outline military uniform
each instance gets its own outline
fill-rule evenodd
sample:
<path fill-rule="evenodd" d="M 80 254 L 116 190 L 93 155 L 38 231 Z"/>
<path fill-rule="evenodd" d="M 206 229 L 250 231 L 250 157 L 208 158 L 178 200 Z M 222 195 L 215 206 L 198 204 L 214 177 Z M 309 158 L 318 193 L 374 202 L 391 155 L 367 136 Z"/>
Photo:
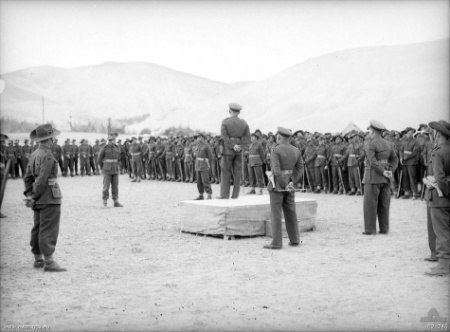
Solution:
<path fill-rule="evenodd" d="M 402 198 L 407 198 L 411 197 L 411 191 L 413 194 L 413 198 L 417 198 L 419 195 L 417 185 L 417 171 L 420 149 L 414 137 L 404 137 L 401 145 L 400 152 L 400 160 L 402 161 L 403 169 L 402 182 L 401 184 L 405 194 Z M 405 134 L 410 131 L 415 131 L 415 129 L 409 127 L 404 130 Z"/>
<path fill-rule="evenodd" d="M 364 184 L 364 201 L 363 205 L 364 211 L 364 222 L 365 230 L 363 234 L 368 235 L 376 233 L 376 221 L 378 216 L 379 227 L 380 233 L 388 233 L 389 229 L 389 212 L 391 195 L 390 190 L 389 178 L 384 175 L 386 171 L 394 172 L 398 164 L 398 158 L 387 141 L 380 136 L 381 132 L 386 127 L 377 121 L 371 121 L 370 127 L 374 130 L 373 137 L 367 141 L 364 148 L 365 152 L 365 166 L 363 182 Z"/>
<path fill-rule="evenodd" d="M 253 138 L 252 138 L 252 142 L 249 147 L 249 153 L 248 158 L 249 160 L 248 165 L 249 179 L 250 185 L 252 189 L 249 194 L 256 194 L 255 188 L 257 187 L 260 189 L 258 193 L 262 195 L 262 191 L 264 187 L 264 174 L 263 168 L 265 156 L 264 146 L 261 142 Z M 252 137 L 256 137 L 252 135 Z"/>
<path fill-rule="evenodd" d="M 185 182 L 193 182 L 193 177 L 194 179 L 193 172 L 193 155 L 192 144 L 190 140 L 186 140 L 184 147 L 184 160 L 185 178 Z"/>
<path fill-rule="evenodd" d="M 315 192 L 319 194 L 323 188 L 327 193 L 328 188 L 327 181 L 325 177 L 325 168 L 327 165 L 327 148 L 324 143 L 324 139 L 321 137 L 322 142 L 316 148 L 316 157 L 314 161 L 314 175 L 316 188 Z"/>
<path fill-rule="evenodd" d="M 102 197 L 104 206 L 106 206 L 109 195 L 109 189 L 111 185 L 112 197 L 115 207 L 119 207 L 123 206 L 118 202 L 119 189 L 118 189 L 120 166 L 119 168 L 120 151 L 119 147 L 113 142 L 114 137 L 118 137 L 116 133 L 109 133 L 109 142 L 100 150 L 98 162 L 103 174 L 103 184 Z"/>
<path fill-rule="evenodd" d="M 32 151 L 32 147 L 28 144 L 28 140 L 26 140 L 25 139 L 24 144 L 21 149 L 21 164 L 22 174 L 25 175 L 28 163 L 31 156 Z M 57 159 L 56 159 L 57 161 L 59 160 Z"/>
<path fill-rule="evenodd" d="M 331 167 L 331 178 L 333 189 L 333 193 L 338 193 L 340 194 L 344 192 L 344 187 L 342 171 L 341 165 L 342 163 L 342 158 L 344 154 L 346 147 L 342 142 L 343 138 L 339 135 L 335 137 L 335 144 L 331 148 L 328 161 Z M 337 138 L 341 139 L 341 142 L 336 142 Z"/>
<path fill-rule="evenodd" d="M 79 148 L 80 164 L 80 172 L 83 177 L 85 174 L 89 176 L 91 175 L 90 168 L 89 160 L 90 152 L 90 147 L 85 140 L 82 140 Z"/>
<path fill-rule="evenodd" d="M 353 142 L 349 143 L 341 160 L 346 164 L 347 168 L 348 179 L 348 183 L 351 191 L 347 193 L 348 195 L 361 194 L 361 179 L 359 169 L 359 162 L 363 155 L 362 146 Z M 355 134 L 351 134 L 350 140 L 357 136 Z"/>
<path fill-rule="evenodd" d="M 64 157 L 64 169 L 63 176 L 67 176 L 68 174 L 69 169 L 70 171 L 70 176 L 73 176 L 73 150 L 71 144 L 70 146 L 70 141 L 69 139 L 65 141 L 65 143 L 62 148 L 62 152 Z"/>
<path fill-rule="evenodd" d="M 317 155 L 316 141 L 312 139 L 310 139 L 307 143 L 306 147 L 305 148 L 303 157 L 304 161 L 304 167 L 305 175 L 311 190 L 312 191 L 316 184 L 314 172 L 314 166 Z"/>
<path fill-rule="evenodd" d="M 148 145 L 148 174 L 151 180 L 152 179 L 156 179 L 157 177 L 157 167 L 155 157 L 156 152 L 155 151 L 156 144 L 154 140 L 154 138 L 150 138 Z"/>
<path fill-rule="evenodd" d="M 142 149 L 140 144 L 136 142 L 136 138 L 133 138 L 132 142 L 129 147 L 129 151 L 131 155 L 131 165 L 133 176 L 133 182 L 140 182 L 140 181 L 142 174 Z"/>
<path fill-rule="evenodd" d="M 13 145 L 13 143 L 14 142 L 10 141 L 8 147 L 6 148 L 6 152 L 8 160 L 10 160 L 10 167 L 9 171 L 12 179 L 15 179 L 16 177 L 16 173 L 15 171 L 17 163 L 17 159 L 16 150 Z"/>
<path fill-rule="evenodd" d="M 95 145 L 92 147 L 93 151 L 93 155 L 95 167 L 95 174 L 99 174 L 99 170 L 98 160 L 99 154 L 101 149 L 100 142 L 99 140 L 96 140 Z"/>
<path fill-rule="evenodd" d="M 289 183 L 296 183 L 301 175 L 302 161 L 300 151 L 295 147 L 286 142 L 277 145 L 273 148 L 271 158 L 272 163 L 271 168 L 275 183 L 270 182 L 268 186 L 271 208 L 272 243 L 263 247 L 270 249 L 280 249 L 282 246 L 282 222 L 281 218 L 282 210 L 284 215 L 287 233 L 290 241 L 290 245 L 295 246 L 299 246 L 299 235 L 298 224 L 295 206 L 295 191 L 285 191 Z M 278 126 L 278 133 L 286 138 L 291 135 L 289 130 Z"/>
<path fill-rule="evenodd" d="M 79 147 L 75 144 L 76 142 L 75 138 L 73 141 L 72 139 L 72 146 L 71 144 L 72 150 L 72 162 L 75 175 L 78 175 L 78 167 L 79 151 Z"/>
<path fill-rule="evenodd" d="M 231 176 L 233 173 L 233 190 L 231 198 L 238 198 L 239 196 L 242 173 L 243 152 L 249 143 L 250 141 L 250 132 L 249 127 L 246 121 L 235 116 L 232 116 L 222 121 L 221 128 L 221 137 L 223 141 L 224 148 L 221 163 L 221 177 L 220 198 L 228 199 L 230 194 Z M 242 106 L 232 103 L 229 106 L 231 111 L 236 112 L 240 112 Z M 236 151 L 233 147 L 240 146 L 240 150 Z"/>
<path fill-rule="evenodd" d="M 52 256 L 55 250 L 59 232 L 62 194 L 57 180 L 58 164 L 52 153 L 51 148 L 52 143 L 48 142 L 40 144 L 39 148 L 31 154 L 24 179 L 25 189 L 24 194 L 27 198 L 26 202 L 27 206 L 32 208 L 34 212 L 34 225 L 31 232 L 31 250 L 35 257 L 34 267 L 38 268 L 43 266 L 45 271 L 57 272 L 66 271 L 54 261 Z M 43 141 L 47 140 L 59 134 L 59 131 L 46 124 L 38 127 L 30 133 L 31 140 Z M 44 254 L 44 260 L 41 258 Z"/>
<path fill-rule="evenodd" d="M 156 164 L 158 171 L 158 175 L 159 173 L 158 179 L 165 181 L 166 179 L 165 158 L 165 143 L 164 145 L 158 137 L 155 148 L 155 158 Z"/>
<path fill-rule="evenodd" d="M 437 256 L 439 260 L 438 266 L 425 273 L 429 275 L 449 275 L 450 251 L 450 143 L 448 140 L 450 137 L 450 123 L 443 121 L 439 122 L 431 122 L 429 126 L 444 135 L 442 140 L 437 142 L 436 146 L 431 153 L 431 160 L 435 187 L 429 188 L 427 201 L 430 209 L 432 224 L 437 240 L 436 242 Z M 440 189 L 440 194 L 436 188 Z"/>
<path fill-rule="evenodd" d="M 207 199 L 211 199 L 212 191 L 210 181 L 210 167 L 213 157 L 211 148 L 208 143 L 203 140 L 199 140 L 197 143 L 196 156 L 195 163 L 196 163 L 197 187 L 199 194 L 200 194 L 197 200 L 202 200 L 205 191 L 208 195 Z M 204 139 L 204 135 L 200 135 Z"/>

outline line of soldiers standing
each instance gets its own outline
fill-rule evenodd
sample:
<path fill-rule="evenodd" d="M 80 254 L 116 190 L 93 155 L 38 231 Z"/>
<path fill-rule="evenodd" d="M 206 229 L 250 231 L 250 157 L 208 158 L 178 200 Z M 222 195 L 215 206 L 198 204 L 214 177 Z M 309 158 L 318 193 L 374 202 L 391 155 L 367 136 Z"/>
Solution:
<path fill-rule="evenodd" d="M 345 134 L 315 133 L 299 130 L 290 138 L 290 143 L 300 150 L 303 161 L 302 175 L 295 187 L 318 193 L 323 191 L 337 194 L 362 195 L 363 188 L 361 184 L 363 170 L 365 133 L 354 131 Z M 187 182 L 196 182 L 195 164 L 197 145 L 194 137 L 150 137 L 147 141 L 140 137 L 116 141 L 121 151 L 120 160 L 120 174 L 128 173 L 132 181 L 139 182 L 143 179 L 153 180 Z M 409 127 L 402 131 L 385 131 L 382 136 L 390 142 L 400 161 L 400 166 L 395 173 L 391 186 L 391 193 L 404 198 L 418 198 L 423 193 L 422 178 L 430 173 L 432 143 L 429 126 L 421 124 L 418 130 Z M 67 139 L 62 147 L 56 142 L 51 149 L 59 165 L 63 176 L 69 176 L 99 174 L 98 156 L 101 149 L 106 143 L 106 139 L 96 140 L 95 145 L 91 145 L 83 138 L 78 146 L 75 139 Z M 268 182 L 265 171 L 270 169 L 270 158 L 271 150 L 275 144 L 275 136 L 270 132 L 266 135 L 257 130 L 252 134 L 252 142 L 243 153 L 243 159 L 241 185 L 251 187 L 250 194 L 255 194 L 257 187 L 259 195 Z M 7 146 L 2 141 L 1 150 L 3 160 L 11 159 L 10 176 L 17 179 L 20 170 L 23 177 L 30 154 L 38 147 L 25 140 L 24 145 L 20 145 L 18 140 L 10 140 Z M 221 161 L 223 150 L 223 143 L 220 136 L 206 136 L 205 142 L 211 147 L 213 158 L 210 162 L 210 183 L 219 183 L 221 176 Z"/>

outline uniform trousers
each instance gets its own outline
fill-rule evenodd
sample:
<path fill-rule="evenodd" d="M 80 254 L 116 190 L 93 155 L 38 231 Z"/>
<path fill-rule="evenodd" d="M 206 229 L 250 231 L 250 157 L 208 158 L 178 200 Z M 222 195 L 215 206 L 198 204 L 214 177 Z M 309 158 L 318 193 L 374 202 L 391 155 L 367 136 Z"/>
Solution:
<path fill-rule="evenodd" d="M 188 180 L 193 181 L 193 162 L 191 161 L 185 161 L 184 164 L 185 175 L 185 179 Z"/>
<path fill-rule="evenodd" d="M 232 155 L 223 155 L 221 159 L 221 186 L 220 188 L 221 192 L 220 196 L 224 198 L 229 198 L 230 192 L 230 184 L 232 174 L 233 176 L 233 185 L 232 198 L 238 198 L 239 196 L 240 187 L 242 172 L 242 153 L 236 153 Z"/>
<path fill-rule="evenodd" d="M 349 166 L 347 167 L 348 171 L 348 178 L 349 186 L 351 189 L 355 189 L 355 188 L 359 190 L 361 189 L 361 181 L 360 174 L 358 171 L 358 167 L 360 167 L 356 165 L 354 166 Z"/>
<path fill-rule="evenodd" d="M 65 157 L 64 160 L 64 175 L 68 175 L 68 171 L 70 170 L 70 174 L 73 175 L 73 159 L 69 157 Z"/>
<path fill-rule="evenodd" d="M 389 183 L 382 183 L 378 184 L 364 184 L 364 203 L 363 201 L 365 233 L 376 234 L 376 221 L 378 216 L 379 227 L 380 233 L 387 233 L 389 230 L 389 212 L 391 196 Z"/>
<path fill-rule="evenodd" d="M 324 166 L 318 166 L 314 167 L 314 171 L 315 177 L 314 175 L 315 181 L 315 185 L 318 186 L 323 187 L 321 188 L 327 187 L 326 181 L 325 178 L 325 174 L 324 167 L 326 166 L 322 165 Z"/>
<path fill-rule="evenodd" d="M 428 205 L 427 207 L 427 225 L 428 241 L 429 247 L 432 255 L 435 255 L 436 253 L 436 236 L 433 226 L 431 214 L 431 209 Z"/>
<path fill-rule="evenodd" d="M 402 187 L 405 192 L 413 192 L 414 196 L 418 196 L 417 179 L 417 165 L 404 165 L 403 168 L 402 183 Z"/>
<path fill-rule="evenodd" d="M 112 198 L 114 201 L 118 200 L 118 196 L 119 192 L 118 187 L 119 178 L 119 174 L 103 174 L 103 187 L 102 196 L 103 200 L 107 200 L 109 197 L 109 189 L 111 186 Z"/>
<path fill-rule="evenodd" d="M 248 166 L 249 176 L 249 182 L 251 187 L 253 188 L 257 187 L 260 188 L 264 188 L 264 176 L 263 169 L 262 165 L 257 165 L 253 166 Z"/>
<path fill-rule="evenodd" d="M 210 181 L 209 170 L 205 170 L 207 171 L 197 171 L 197 186 L 199 193 L 199 194 L 203 194 L 205 192 L 208 194 L 212 194 L 212 191 Z"/>
<path fill-rule="evenodd" d="M 88 157 L 80 156 L 80 169 L 81 175 L 88 174 L 86 175 L 90 175 L 90 170 L 89 159 Z"/>
<path fill-rule="evenodd" d="M 282 247 L 282 210 L 284 215 L 286 228 L 289 239 L 292 244 L 299 244 L 299 234 L 297 218 L 295 206 L 295 192 L 283 192 L 269 191 L 271 210 L 272 243 L 273 246 L 278 247 Z"/>
<path fill-rule="evenodd" d="M 61 211 L 61 205 L 40 204 L 36 204 L 34 208 L 34 225 L 31 231 L 31 241 L 30 239 L 31 250 L 33 254 L 38 255 L 42 254 L 45 256 L 51 256 L 54 252 L 59 232 L 59 228 Z"/>
<path fill-rule="evenodd" d="M 431 216 L 433 228 L 437 239 L 436 243 L 437 257 L 441 259 L 450 259 L 450 207 L 431 207 Z"/>
<path fill-rule="evenodd" d="M 142 164 L 142 160 L 140 156 L 132 156 L 131 162 L 132 166 L 132 171 L 136 180 L 138 177 L 142 177 L 141 171 L 142 172 L 141 168 Z"/>

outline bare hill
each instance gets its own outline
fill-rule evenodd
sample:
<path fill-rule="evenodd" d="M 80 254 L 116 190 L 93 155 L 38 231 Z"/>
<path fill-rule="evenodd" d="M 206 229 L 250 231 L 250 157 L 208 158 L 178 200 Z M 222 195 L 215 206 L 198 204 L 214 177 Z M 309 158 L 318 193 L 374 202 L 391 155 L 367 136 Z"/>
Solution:
<path fill-rule="evenodd" d="M 101 65 L 71 69 L 47 67 L 32 68 L 3 75 L 7 87 L 1 97 L 1 115 L 39 122 L 42 108 L 41 95 L 45 96 L 46 119 L 52 119 L 64 129 L 70 116 L 76 121 L 86 121 L 92 119 L 120 118 L 150 113 L 150 117 L 139 123 L 128 126 L 128 130 L 139 131 L 144 128 L 150 128 L 155 132 L 171 126 L 183 125 L 219 133 L 221 120 L 227 116 L 227 103 L 235 100 L 243 105 L 242 117 L 248 121 L 252 130 L 259 128 L 265 131 L 274 130 L 277 125 L 283 125 L 293 129 L 301 128 L 321 131 L 340 131 L 351 121 L 364 129 L 370 119 L 377 119 L 385 123 L 388 128 L 402 129 L 407 126 L 438 119 L 449 119 L 449 39 L 436 41 L 406 45 L 374 47 L 346 50 L 310 59 L 287 69 L 276 75 L 260 81 L 230 84 L 213 81 L 148 63 L 106 63 Z"/>

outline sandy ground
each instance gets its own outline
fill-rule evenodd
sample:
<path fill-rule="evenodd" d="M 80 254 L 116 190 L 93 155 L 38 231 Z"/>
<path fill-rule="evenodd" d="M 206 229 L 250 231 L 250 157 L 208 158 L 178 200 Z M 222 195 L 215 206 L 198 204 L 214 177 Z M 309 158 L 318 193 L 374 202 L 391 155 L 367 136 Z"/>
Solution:
<path fill-rule="evenodd" d="M 362 236 L 362 198 L 320 194 L 296 194 L 318 200 L 317 230 L 301 234 L 302 246 L 295 248 L 286 246 L 280 251 L 265 250 L 261 247 L 271 239 L 262 237 L 227 240 L 177 232 L 179 217 L 178 201 L 196 198 L 196 188 L 193 184 L 146 181 L 132 184 L 125 174 L 120 179 L 120 199 L 125 208 L 101 208 L 102 176 L 59 179 L 64 194 L 60 234 L 55 257 L 61 265 L 69 269 L 66 273 L 47 273 L 33 268 L 28 238 L 32 225 L 32 212 L 22 204 L 22 180 L 8 180 L 2 212 L 9 217 L 1 220 L 1 329 L 27 328 L 31 325 L 52 330 L 103 330 L 107 331 L 134 330 L 248 331 L 383 330 L 419 330 L 440 328 L 420 321 L 434 307 L 442 317 L 449 319 L 449 277 L 427 277 L 423 273 L 435 264 L 423 260 L 429 253 L 426 228 L 426 209 L 425 202 L 393 199 L 391 207 L 391 231 L 388 235 Z M 214 195 L 218 193 L 219 185 L 213 185 Z"/>

